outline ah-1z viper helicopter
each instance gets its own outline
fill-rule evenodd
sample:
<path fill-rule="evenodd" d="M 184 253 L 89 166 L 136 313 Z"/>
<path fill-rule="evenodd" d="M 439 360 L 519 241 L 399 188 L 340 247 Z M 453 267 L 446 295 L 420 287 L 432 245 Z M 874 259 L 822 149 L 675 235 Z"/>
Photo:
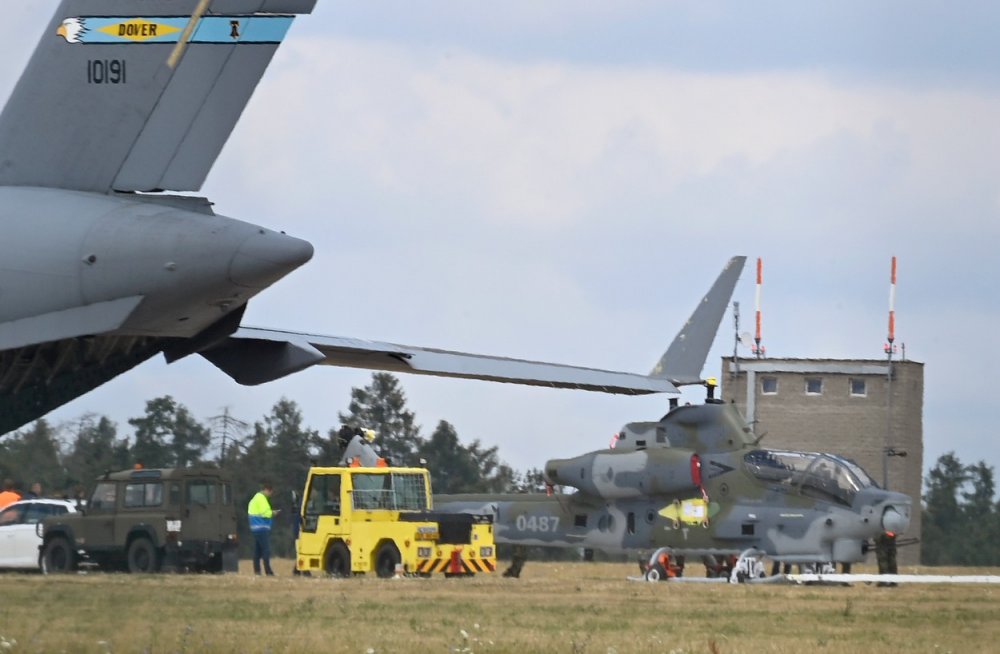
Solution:
<path fill-rule="evenodd" d="M 764 449 L 736 407 L 713 397 L 714 380 L 707 381 L 708 398 L 704 404 L 682 406 L 672 397 L 670 411 L 658 421 L 628 423 L 614 438 L 609 448 L 566 459 L 551 459 L 542 468 L 547 485 L 574 488 L 573 494 L 442 495 L 434 500 L 440 510 L 494 514 L 497 543 L 533 546 L 586 548 L 606 551 L 657 550 L 678 557 L 732 557 L 748 551 L 765 555 L 777 562 L 792 564 L 850 563 L 863 561 L 869 542 L 885 532 L 904 533 L 910 522 L 911 500 L 908 495 L 884 490 L 855 462 L 836 454 Z M 653 371 L 676 385 L 696 383 L 743 262 L 734 257 Z M 666 578 L 672 566 L 667 558 L 652 558 L 646 578 Z"/>

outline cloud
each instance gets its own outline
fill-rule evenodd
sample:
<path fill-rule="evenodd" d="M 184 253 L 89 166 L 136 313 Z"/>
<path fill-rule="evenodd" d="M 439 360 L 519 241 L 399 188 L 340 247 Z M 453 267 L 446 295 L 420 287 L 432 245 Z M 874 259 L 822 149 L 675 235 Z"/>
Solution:
<path fill-rule="evenodd" d="M 943 89 L 906 91 L 845 83 L 821 76 L 797 74 L 697 74 L 648 68 L 510 62 L 464 52 L 441 58 L 435 51 L 375 43 L 315 38 L 289 42 L 286 68 L 266 79 L 237 134 L 254 133 L 229 146 L 224 163 L 242 166 L 241 176 L 299 190 L 304 164 L 334 180 L 362 178 L 361 192 L 377 192 L 408 203 L 424 222 L 466 220 L 470 217 L 443 215 L 439 207 L 478 206 L 477 221 L 558 229 L 586 214 L 586 208 L 616 194 L 621 183 L 650 198 L 708 178 L 771 175 L 778 166 L 799 166 L 807 156 L 828 158 L 799 169 L 793 193 L 837 188 L 837 182 L 863 174 L 880 195 L 893 191 L 889 184 L 907 184 L 924 195 L 936 185 L 948 197 L 989 175 L 1000 131 L 989 118 L 998 108 L 1000 96 Z M 276 118 L 288 114 L 283 97 L 308 97 L 311 118 L 304 121 Z M 272 153 L 265 167 L 248 155 L 259 147 Z"/>
<path fill-rule="evenodd" d="M 728 2 L 587 2 L 515 0 L 499 5 L 433 0 L 424 3 L 390 2 L 371 5 L 320 4 L 314 19 L 297 26 L 302 32 L 448 49 L 476 50 L 492 58 L 520 61 L 565 61 L 586 65 L 658 66 L 699 73 L 800 72 L 877 80 L 880 84 L 923 87 L 930 83 L 962 86 L 997 83 L 998 43 L 995 36 L 1000 9 L 989 3 L 963 3 L 957 8 L 930 1 L 865 2 L 860 0 L 821 5 L 776 0 L 750 3 Z"/>

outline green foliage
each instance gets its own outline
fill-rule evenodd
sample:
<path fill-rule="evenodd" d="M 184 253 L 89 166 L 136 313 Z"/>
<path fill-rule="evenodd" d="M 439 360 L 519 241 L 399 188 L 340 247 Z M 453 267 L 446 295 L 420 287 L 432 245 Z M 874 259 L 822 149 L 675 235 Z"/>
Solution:
<path fill-rule="evenodd" d="M 451 424 L 442 419 L 429 439 L 419 446 L 418 453 L 430 471 L 434 492 L 442 494 L 486 492 L 504 492 L 510 488 L 513 472 L 510 468 L 500 463 L 497 457 L 497 447 L 483 448 L 478 439 L 468 446 L 463 446 L 459 441 L 457 433 Z"/>
<path fill-rule="evenodd" d="M 129 423 L 135 430 L 135 440 L 131 452 L 137 462 L 148 468 L 156 468 L 169 467 L 172 461 L 168 440 L 172 432 L 174 418 L 177 406 L 172 397 L 164 396 L 146 402 L 146 412 L 143 417 L 129 419 Z"/>
<path fill-rule="evenodd" d="M 129 423 L 135 428 L 135 442 L 131 450 L 134 461 L 149 468 L 172 467 L 186 467 L 202 462 L 201 455 L 211 443 L 211 433 L 209 429 L 195 420 L 186 407 L 177 403 L 171 396 L 163 396 L 147 402 L 144 417 L 130 419 Z"/>
<path fill-rule="evenodd" d="M 23 491 L 28 489 L 35 482 L 41 483 L 43 490 L 62 486 L 65 479 L 65 473 L 59 458 L 59 448 L 54 431 L 47 421 L 40 419 L 24 430 L 15 432 L 12 437 L 6 440 L 0 450 L 0 477 L 14 479 L 17 488 Z"/>
<path fill-rule="evenodd" d="M 513 492 L 532 493 L 537 493 L 546 492 L 547 486 L 542 469 L 537 468 L 530 468 L 524 473 L 515 476 Z"/>
<path fill-rule="evenodd" d="M 69 451 L 64 460 L 67 476 L 65 490 L 73 489 L 82 491 L 99 475 L 109 471 L 124 469 L 129 465 L 131 458 L 127 439 L 117 439 L 117 426 L 105 416 L 97 417 L 89 413 L 79 421 L 77 433 Z M 75 496 L 77 492 L 72 492 L 70 496 Z"/>
<path fill-rule="evenodd" d="M 952 452 L 940 457 L 926 479 L 922 519 L 922 563 L 929 565 L 1000 565 L 1000 549 L 996 546 L 1000 539 L 1000 506 L 994 502 L 995 488 L 993 467 L 983 462 L 967 466 L 963 465 Z"/>
<path fill-rule="evenodd" d="M 272 409 L 272 413 L 264 418 L 264 431 L 273 454 L 268 466 L 272 479 L 279 481 L 287 488 L 302 490 L 310 463 L 310 446 L 318 437 L 318 432 L 303 427 L 301 410 L 295 402 L 282 398 Z"/>
<path fill-rule="evenodd" d="M 195 420 L 186 407 L 178 405 L 175 410 L 173 418 L 172 432 L 173 438 L 167 447 L 172 459 L 171 464 L 178 467 L 187 467 L 201 462 L 203 453 L 211 443 L 211 433 L 209 429 Z"/>
<path fill-rule="evenodd" d="M 376 432 L 375 446 L 392 465 L 411 465 L 415 463 L 415 455 L 422 443 L 414 414 L 405 407 L 406 400 L 398 379 L 394 375 L 387 373 L 373 373 L 371 385 L 361 388 L 352 388 L 348 413 L 339 413 L 339 419 L 343 425 L 372 429 Z"/>

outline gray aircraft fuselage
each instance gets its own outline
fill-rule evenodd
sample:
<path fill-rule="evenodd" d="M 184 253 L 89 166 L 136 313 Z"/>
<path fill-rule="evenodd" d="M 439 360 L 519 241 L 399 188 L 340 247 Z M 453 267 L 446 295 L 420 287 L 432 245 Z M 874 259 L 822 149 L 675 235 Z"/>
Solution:
<path fill-rule="evenodd" d="M 211 345 L 235 330 L 249 298 L 310 259 L 313 249 L 308 242 L 234 219 L 213 214 L 207 202 L 201 198 L 94 193 L 50 188 L 0 186 L 0 309 L 0 433 L 15 429 L 162 352 L 170 362 Z"/>
<path fill-rule="evenodd" d="M 305 241 L 235 219 L 179 208 L 129 195 L 111 195 L 41 188 L 0 187 L 0 298 L 0 324 L 96 304 L 136 297 L 136 304 L 113 333 L 167 337 L 192 337 L 221 319 L 223 315 L 242 306 L 251 297 L 311 258 L 312 246 Z M 17 347 L 22 337 L 28 343 L 35 334 L 8 327 L 3 335 L 5 348 Z M 177 200 L 197 206 L 198 199 Z M 33 329 L 29 320 L 23 329 Z"/>
<path fill-rule="evenodd" d="M 571 494 L 452 495 L 434 497 L 439 510 L 494 514 L 497 542 L 538 546 L 593 548 L 611 552 L 665 547 L 684 555 L 736 554 L 753 547 L 782 562 L 854 562 L 863 560 L 868 542 L 885 531 L 904 532 L 908 525 L 912 501 L 908 496 L 879 488 L 856 464 L 836 455 L 762 449 L 754 443 L 735 405 L 713 403 L 675 408 L 659 422 L 630 424 L 621 432 L 615 448 L 547 462 L 544 471 L 548 482 L 577 489 Z"/>

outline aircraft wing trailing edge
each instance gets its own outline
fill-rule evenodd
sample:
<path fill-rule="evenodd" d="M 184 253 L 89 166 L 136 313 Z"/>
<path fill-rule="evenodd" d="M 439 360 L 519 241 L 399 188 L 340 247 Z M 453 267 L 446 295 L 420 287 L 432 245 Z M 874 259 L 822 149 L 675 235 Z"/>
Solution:
<path fill-rule="evenodd" d="M 249 385 L 265 383 L 316 365 L 328 365 L 522 384 L 630 395 L 658 393 L 679 393 L 677 385 L 698 383 L 710 348 L 746 258 L 734 256 L 727 264 L 707 295 L 701 301 L 651 375 L 606 370 L 357 339 L 246 327 L 242 327 L 222 342 L 200 350 L 202 355 L 239 383 Z"/>
<path fill-rule="evenodd" d="M 677 388 L 667 380 L 648 377 L 644 375 L 525 360 L 402 345 L 349 338 L 242 327 L 223 344 L 201 354 L 241 384 L 254 385 L 277 379 L 317 364 L 378 370 L 584 390 L 621 394 L 678 393 Z"/>

